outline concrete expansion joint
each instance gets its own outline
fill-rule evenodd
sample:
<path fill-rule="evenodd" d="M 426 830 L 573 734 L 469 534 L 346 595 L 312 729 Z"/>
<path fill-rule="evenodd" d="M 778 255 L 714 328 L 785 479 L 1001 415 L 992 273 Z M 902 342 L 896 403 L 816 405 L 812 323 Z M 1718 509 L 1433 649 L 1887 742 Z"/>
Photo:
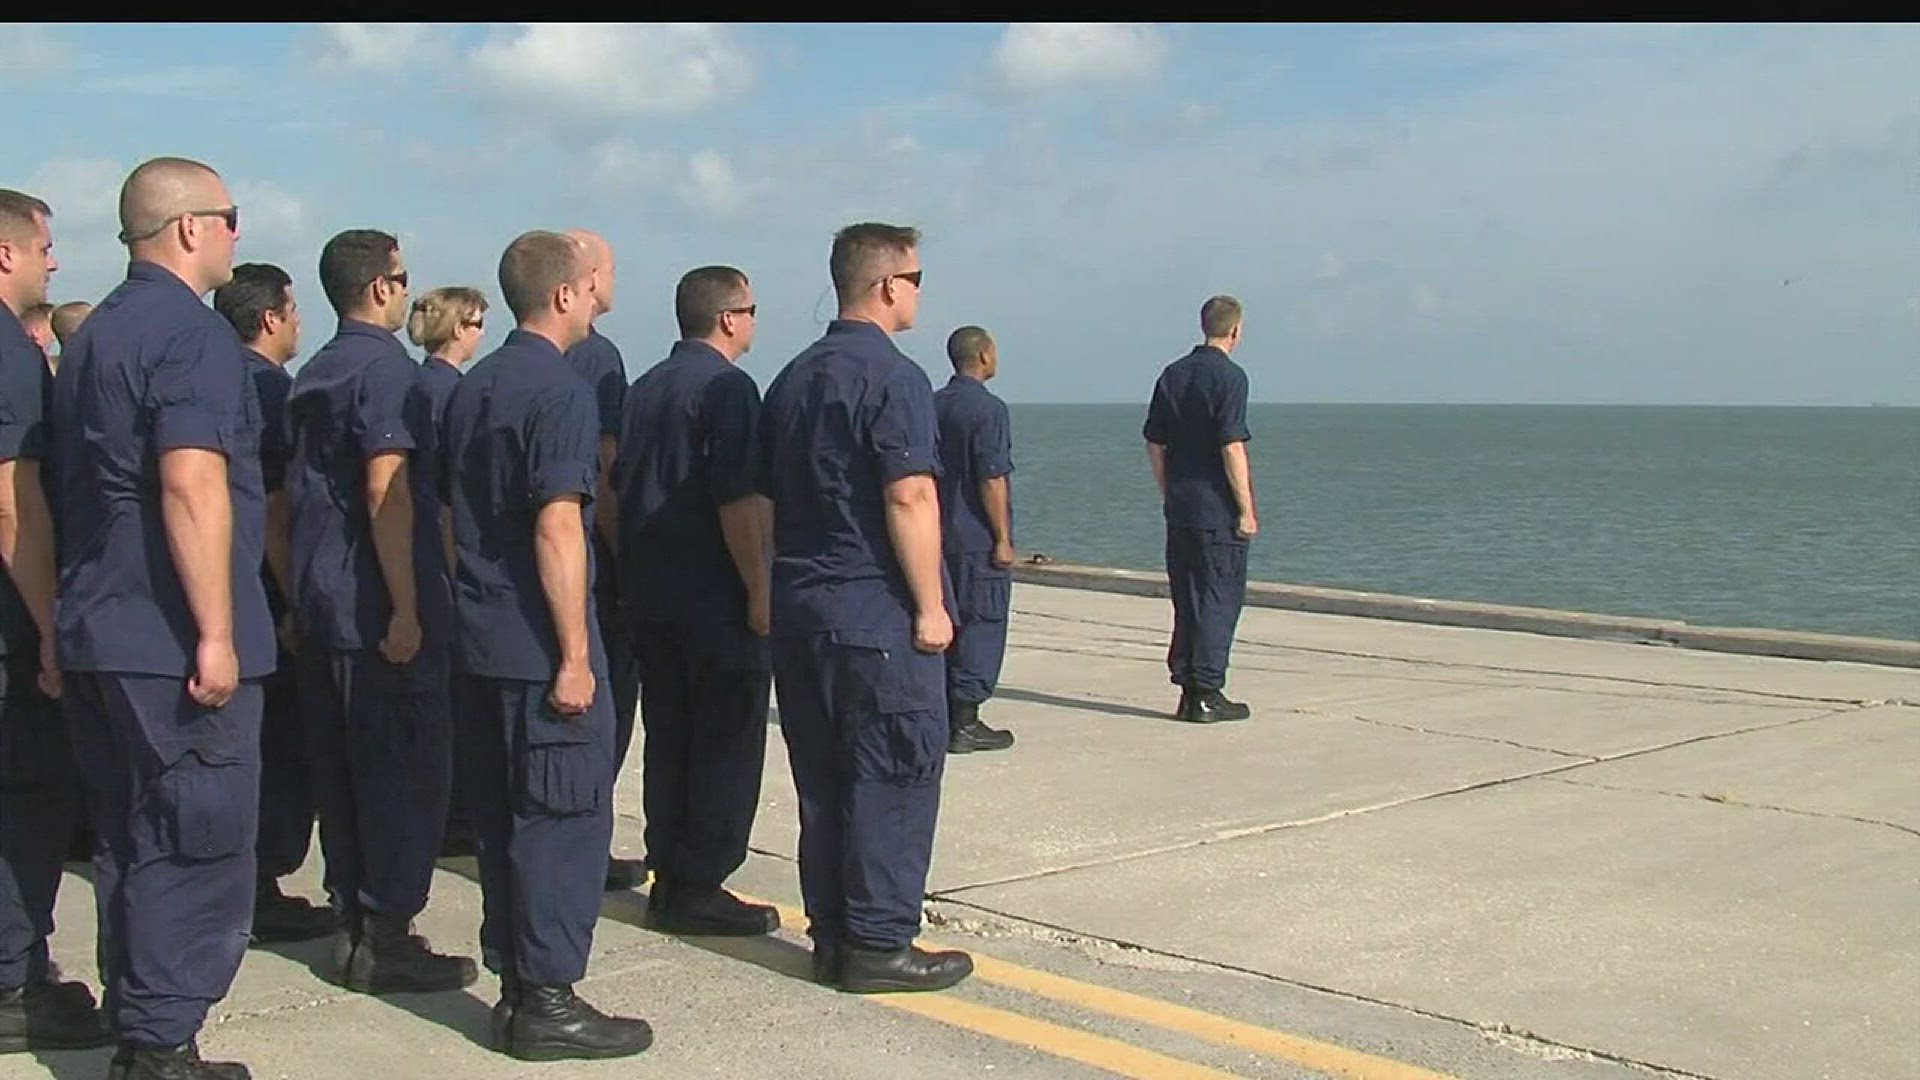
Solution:
<path fill-rule="evenodd" d="M 1569 785 L 1621 793 L 1650 794 L 1679 799 L 1705 802 L 1738 808 L 1829 820 L 1844 821 L 1890 829 L 1920 839 L 1920 830 L 1897 822 L 1860 816 L 1754 802 L 1737 798 L 1727 793 L 1686 792 L 1603 784 L 1564 777 L 1552 777 L 1555 781 Z"/>
<path fill-rule="evenodd" d="M 1717 1077 L 1550 1038 L 1500 1021 L 1478 1021 L 1392 1000 L 1116 938 L 1091 933 L 936 893 L 928 899 L 933 921 L 946 933 L 988 938 L 988 925 L 997 925 L 1005 934 L 1022 936 L 1042 944 L 1067 945 L 1092 962 L 1105 966 L 1146 966 L 1122 957 L 1152 957 L 1157 963 L 1239 975 L 1390 1010 L 1475 1031 L 1488 1041 L 1518 1054 L 1545 1060 L 1581 1059 L 1617 1065 L 1654 1076 L 1684 1080 L 1723 1080 Z M 937 911 L 942 904 L 983 914 L 985 919 L 956 918 Z"/>

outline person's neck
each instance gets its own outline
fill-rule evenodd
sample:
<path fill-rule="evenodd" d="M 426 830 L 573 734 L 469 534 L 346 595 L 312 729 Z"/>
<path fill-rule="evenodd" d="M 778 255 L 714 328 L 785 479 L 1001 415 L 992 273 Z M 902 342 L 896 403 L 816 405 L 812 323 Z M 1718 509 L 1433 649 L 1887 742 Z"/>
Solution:
<path fill-rule="evenodd" d="M 984 384 L 992 375 L 977 366 L 970 365 L 956 370 L 959 376 Z"/>
<path fill-rule="evenodd" d="M 585 333 L 574 336 L 571 329 L 558 319 L 539 319 L 518 322 L 516 329 L 545 339 L 563 353 L 585 338 Z"/>
<path fill-rule="evenodd" d="M 354 322 L 372 326 L 390 332 L 394 329 L 385 325 L 380 313 L 376 310 L 362 308 L 340 313 L 339 319 L 341 323 Z"/>
<path fill-rule="evenodd" d="M 204 295 L 214 287 L 195 267 L 184 252 L 135 245 L 129 248 L 130 256 L 133 260 L 148 262 L 168 271 L 178 278 L 197 295 Z"/>
<path fill-rule="evenodd" d="M 1205 346 L 1214 348 L 1229 355 L 1234 351 L 1235 344 L 1230 339 L 1220 338 L 1209 338 L 1204 341 Z"/>
<path fill-rule="evenodd" d="M 841 306 L 836 319 L 843 321 L 865 322 L 873 325 L 889 335 L 893 332 L 890 316 L 883 310 L 867 305 L 858 305 L 854 306 Z"/>
<path fill-rule="evenodd" d="M 14 281 L 9 277 L 0 279 L 0 304 L 4 304 L 9 311 L 18 319 L 30 304 L 20 290 L 16 290 Z"/>

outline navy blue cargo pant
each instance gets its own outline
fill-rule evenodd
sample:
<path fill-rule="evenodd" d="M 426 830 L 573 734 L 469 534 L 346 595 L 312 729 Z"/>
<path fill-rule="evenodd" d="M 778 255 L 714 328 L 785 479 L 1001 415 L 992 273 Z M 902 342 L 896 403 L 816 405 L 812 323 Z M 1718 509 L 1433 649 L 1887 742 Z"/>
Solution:
<path fill-rule="evenodd" d="M 278 656 L 276 672 L 262 681 L 264 701 L 261 729 L 261 799 L 256 853 L 258 877 L 262 884 L 293 873 L 303 864 L 310 849 L 316 813 L 304 724 L 299 712 L 299 696 L 294 657 L 283 650 Z"/>
<path fill-rule="evenodd" d="M 666 880 L 693 889 L 717 888 L 744 862 L 760 791 L 765 755 L 771 674 L 767 644 L 743 626 L 654 623 L 639 626 L 634 634 L 641 660 L 641 718 L 646 733 L 643 748 L 645 837 L 649 868 Z"/>
<path fill-rule="evenodd" d="M 62 698 L 96 836 L 95 889 L 98 912 L 98 950 L 107 1019 L 120 1040 L 144 1047 L 172 1047 L 194 1039 L 211 1005 L 226 995 L 247 947 L 253 907 L 263 691 L 258 680 L 244 681 L 224 707 L 211 711 L 191 700 L 182 677 L 67 672 Z"/>
<path fill-rule="evenodd" d="M 593 707 L 582 716 L 564 717 L 549 706 L 550 683 L 463 675 L 455 681 L 456 746 L 473 817 L 483 908 L 480 936 L 483 962 L 494 973 L 530 986 L 570 986 L 584 977 L 601 904 L 612 828 L 614 713 L 603 666 L 598 666 Z"/>
<path fill-rule="evenodd" d="M 1166 530 L 1165 560 L 1174 610 L 1174 629 L 1167 659 L 1172 683 L 1197 690 L 1214 690 L 1224 687 L 1234 633 L 1245 597 L 1248 543 L 1230 530 L 1207 530 L 1168 526 Z"/>
<path fill-rule="evenodd" d="M 914 650 L 909 631 L 838 631 L 775 638 L 773 664 L 781 726 L 799 799 L 800 821 L 799 864 L 811 937 L 843 939 L 869 949 L 897 950 L 911 944 L 919 929 L 949 735 L 943 657 Z"/>
<path fill-rule="evenodd" d="M 0 669 L 0 990 L 16 989 L 47 977 L 49 966 L 48 939 L 53 930 L 54 905 L 78 806 L 77 776 L 65 720 L 57 704 L 43 694 L 37 686 L 38 655 L 4 657 Z"/>
<path fill-rule="evenodd" d="M 452 725 L 447 690 L 451 677 L 446 649 L 427 646 L 408 665 L 392 665 L 375 650 L 306 649 L 300 658 L 301 704 L 320 819 L 321 844 L 326 864 L 325 883 L 334 909 L 348 919 L 370 911 L 397 920 L 409 920 L 425 907 L 435 863 L 442 846 L 451 784 Z"/>
<path fill-rule="evenodd" d="M 1012 578 L 1011 569 L 994 568 L 988 553 L 948 555 L 946 561 L 952 588 L 954 619 L 954 641 L 946 656 L 947 695 L 951 701 L 978 704 L 991 698 L 997 685 L 1006 647 Z"/>

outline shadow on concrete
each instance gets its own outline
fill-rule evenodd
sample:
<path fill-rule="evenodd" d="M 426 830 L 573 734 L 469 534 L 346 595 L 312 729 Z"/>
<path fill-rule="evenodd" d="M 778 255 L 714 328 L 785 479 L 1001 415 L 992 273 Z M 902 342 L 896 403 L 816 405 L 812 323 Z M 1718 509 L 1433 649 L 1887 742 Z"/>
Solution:
<path fill-rule="evenodd" d="M 425 1021 L 450 1029 L 464 1036 L 475 1045 L 491 1050 L 490 1037 L 491 1004 L 467 990 L 425 994 L 415 993 L 387 993 L 366 996 Z M 332 978 L 335 968 L 332 956 L 333 942 L 330 937 L 310 941 L 259 946 L 249 951 L 271 953 L 306 967 L 321 984 L 345 994 L 358 994 L 339 986 Z"/>
<path fill-rule="evenodd" d="M 774 936 L 738 937 L 680 935 L 655 931 L 710 953 L 757 966 L 770 972 L 813 985 L 811 949 Z M 602 916 L 642 929 L 653 930 L 646 918 L 646 894 L 636 891 L 608 893 L 602 903 Z"/>
<path fill-rule="evenodd" d="M 1081 698 L 1001 686 L 996 692 L 996 698 L 1045 705 L 1079 711 L 1089 711 L 1130 718 L 1178 722 L 1170 710 L 1163 712 L 1120 703 Z"/>
<path fill-rule="evenodd" d="M 92 1050 L 32 1050 L 27 1054 L 55 1080 L 97 1080 L 106 1075 L 115 1049 L 110 1046 Z"/>

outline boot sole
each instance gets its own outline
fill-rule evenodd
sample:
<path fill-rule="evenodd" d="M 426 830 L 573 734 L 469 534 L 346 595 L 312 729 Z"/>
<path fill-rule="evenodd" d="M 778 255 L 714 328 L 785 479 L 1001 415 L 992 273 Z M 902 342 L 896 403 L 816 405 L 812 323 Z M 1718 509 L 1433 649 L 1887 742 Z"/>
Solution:
<path fill-rule="evenodd" d="M 839 987 L 844 993 L 859 994 L 927 992 L 948 989 L 966 980 L 974 972 L 970 970 L 953 978 L 933 982 L 886 979 L 874 980 L 856 980 L 843 979 Z"/>
<path fill-rule="evenodd" d="M 656 916 L 649 919 L 650 926 L 658 931 L 682 936 L 738 937 L 756 937 L 769 935 L 780 929 L 777 917 L 771 921 L 771 925 L 762 924 L 751 927 L 744 924 L 706 923 L 665 919 Z"/>
<path fill-rule="evenodd" d="M 478 978 L 478 966 L 470 961 L 462 968 L 460 981 L 444 980 L 430 984 L 417 982 L 345 977 L 336 980 L 337 985 L 356 992 L 373 996 L 395 993 L 444 993 L 464 989 L 474 984 Z"/>
<path fill-rule="evenodd" d="M 536 1044 L 532 1046 L 514 1046 L 505 1051 L 507 1055 L 518 1060 L 541 1062 L 569 1060 L 602 1060 L 633 1056 L 645 1051 L 653 1044 L 651 1036 L 637 1046 L 608 1048 L 590 1048 L 567 1044 Z"/>

